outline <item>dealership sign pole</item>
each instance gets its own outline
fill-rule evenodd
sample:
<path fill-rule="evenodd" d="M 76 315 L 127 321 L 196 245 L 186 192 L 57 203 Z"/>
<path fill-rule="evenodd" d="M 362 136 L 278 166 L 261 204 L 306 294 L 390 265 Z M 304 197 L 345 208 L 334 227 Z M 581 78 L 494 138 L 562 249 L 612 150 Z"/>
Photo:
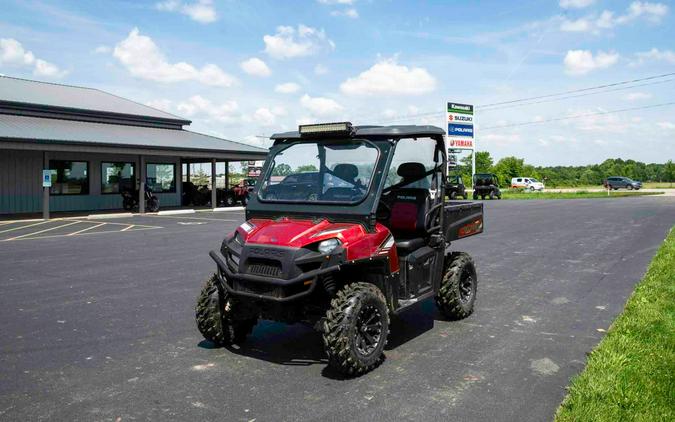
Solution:
<path fill-rule="evenodd" d="M 473 105 L 450 102 L 448 102 L 446 118 L 447 124 L 447 130 L 446 145 L 448 149 L 448 155 L 463 150 L 470 150 L 472 153 L 472 177 L 475 173 L 476 169 L 475 161 L 474 116 L 474 109 Z"/>

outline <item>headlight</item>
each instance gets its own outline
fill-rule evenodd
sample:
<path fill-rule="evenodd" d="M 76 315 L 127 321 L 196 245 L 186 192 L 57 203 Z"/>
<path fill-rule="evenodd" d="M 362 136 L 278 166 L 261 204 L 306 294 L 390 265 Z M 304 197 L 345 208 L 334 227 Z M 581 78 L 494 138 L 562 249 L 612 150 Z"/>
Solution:
<path fill-rule="evenodd" d="M 340 241 L 339 240 L 335 238 L 331 238 L 323 241 L 319 243 L 318 247 L 318 251 L 323 254 L 327 254 L 331 253 L 334 249 L 340 245 Z"/>

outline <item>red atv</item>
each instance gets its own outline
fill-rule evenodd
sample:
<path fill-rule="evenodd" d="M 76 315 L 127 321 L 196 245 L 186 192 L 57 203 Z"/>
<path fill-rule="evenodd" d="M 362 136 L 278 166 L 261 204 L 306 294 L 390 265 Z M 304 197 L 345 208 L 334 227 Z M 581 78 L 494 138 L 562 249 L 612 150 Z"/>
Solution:
<path fill-rule="evenodd" d="M 224 239 L 220 248 L 209 253 L 217 265 L 217 271 L 205 284 L 198 299 L 196 310 L 197 326 L 205 338 L 219 345 L 242 342 L 261 318 L 290 323 L 307 322 L 321 331 L 330 366 L 346 374 L 357 375 L 374 368 L 381 360 L 389 331 L 390 315 L 433 296 L 441 312 L 449 319 L 463 319 L 472 313 L 476 296 L 477 276 L 473 261 L 467 253 L 453 251 L 449 242 L 483 232 L 483 209 L 481 203 L 459 202 L 445 203 L 446 158 L 443 129 L 431 126 L 352 127 L 350 122 L 300 126 L 299 131 L 273 135 L 274 143 L 246 210 L 246 221 Z M 279 183 L 279 173 L 299 172 L 309 166 L 317 170 L 316 185 L 303 196 L 290 184 Z"/>

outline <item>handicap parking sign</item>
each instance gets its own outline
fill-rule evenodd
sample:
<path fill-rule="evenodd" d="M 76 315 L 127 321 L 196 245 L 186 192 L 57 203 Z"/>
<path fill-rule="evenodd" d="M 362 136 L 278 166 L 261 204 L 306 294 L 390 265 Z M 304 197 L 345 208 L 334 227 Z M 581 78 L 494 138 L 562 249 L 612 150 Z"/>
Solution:
<path fill-rule="evenodd" d="M 51 170 L 43 170 L 42 175 L 42 186 L 45 187 L 51 187 L 52 185 L 51 174 Z"/>

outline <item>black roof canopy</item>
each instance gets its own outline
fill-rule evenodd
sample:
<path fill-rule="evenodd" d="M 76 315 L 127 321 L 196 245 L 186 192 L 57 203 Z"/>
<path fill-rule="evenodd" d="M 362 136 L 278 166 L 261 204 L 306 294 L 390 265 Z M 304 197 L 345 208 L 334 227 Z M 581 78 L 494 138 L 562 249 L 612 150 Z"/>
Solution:
<path fill-rule="evenodd" d="M 438 127 L 430 125 L 400 125 L 382 126 L 365 125 L 354 127 L 353 137 L 384 137 L 395 138 L 419 136 L 439 137 L 445 135 L 445 131 Z M 289 132 L 279 133 L 272 135 L 271 139 L 278 141 L 286 140 L 301 139 L 300 131 L 291 131 Z"/>

